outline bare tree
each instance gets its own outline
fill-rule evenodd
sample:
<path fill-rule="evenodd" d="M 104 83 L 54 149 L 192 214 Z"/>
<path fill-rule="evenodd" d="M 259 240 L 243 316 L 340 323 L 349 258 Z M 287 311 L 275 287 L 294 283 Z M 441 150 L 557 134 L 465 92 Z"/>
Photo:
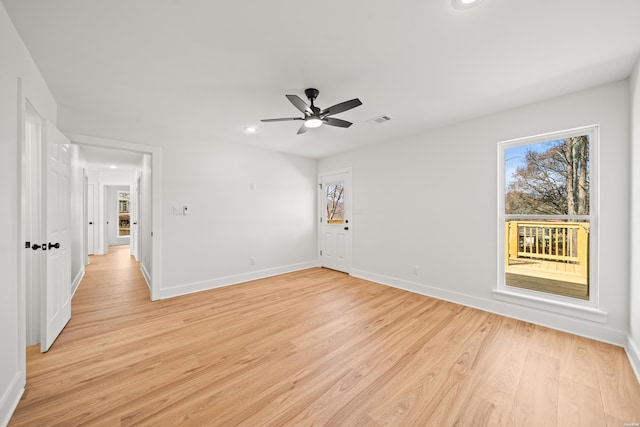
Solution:
<path fill-rule="evenodd" d="M 506 213 L 511 214 L 581 215 L 589 214 L 589 176 L 588 139 L 587 135 L 568 138 L 558 141 L 545 151 L 541 152 L 530 150 L 525 154 L 525 165 L 518 167 L 514 173 L 507 189 L 506 200 Z"/>
<path fill-rule="evenodd" d="M 344 215 L 343 208 L 344 210 L 344 203 L 343 199 L 344 187 L 342 184 L 331 184 L 327 189 L 327 202 L 326 206 L 327 212 L 327 222 L 336 219 L 342 219 Z"/>

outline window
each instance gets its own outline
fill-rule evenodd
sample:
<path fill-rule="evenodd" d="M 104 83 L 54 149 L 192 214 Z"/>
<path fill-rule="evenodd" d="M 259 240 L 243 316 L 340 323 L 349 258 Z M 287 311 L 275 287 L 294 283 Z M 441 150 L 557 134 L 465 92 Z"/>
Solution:
<path fill-rule="evenodd" d="M 119 218 L 118 237 L 125 237 L 130 235 L 130 192 L 126 191 L 117 191 L 118 207 L 118 214 Z"/>
<path fill-rule="evenodd" d="M 501 236 L 499 247 L 500 267 L 498 289 L 544 299 L 580 304 L 595 305 L 596 283 L 594 271 L 596 266 L 596 190 L 595 179 L 598 127 L 593 126 L 499 143 L 500 184 L 499 189 L 499 224 Z"/>
<path fill-rule="evenodd" d="M 344 221 L 344 181 L 336 182 L 326 185 L 326 224 L 342 224 Z"/>

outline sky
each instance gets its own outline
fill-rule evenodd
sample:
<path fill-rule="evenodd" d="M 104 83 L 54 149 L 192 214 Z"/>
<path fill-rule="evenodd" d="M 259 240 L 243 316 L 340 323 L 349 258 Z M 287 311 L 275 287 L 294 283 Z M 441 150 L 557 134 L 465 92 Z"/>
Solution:
<path fill-rule="evenodd" d="M 525 156 L 527 152 L 532 151 L 540 153 L 546 151 L 553 146 L 555 146 L 564 140 L 552 140 L 533 144 L 522 145 L 506 148 L 504 155 L 505 163 L 504 167 L 505 175 L 505 184 L 507 187 L 512 180 L 513 175 L 518 167 L 526 165 Z"/>

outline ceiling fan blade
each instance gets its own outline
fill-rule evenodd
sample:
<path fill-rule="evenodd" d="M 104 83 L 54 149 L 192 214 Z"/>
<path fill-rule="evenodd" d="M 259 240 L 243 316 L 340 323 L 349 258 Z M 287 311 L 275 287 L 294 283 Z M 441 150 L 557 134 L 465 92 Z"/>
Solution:
<path fill-rule="evenodd" d="M 307 132 L 308 128 L 306 127 L 304 123 L 303 123 L 301 127 L 299 129 L 297 133 L 298 135 Z"/>
<path fill-rule="evenodd" d="M 282 118 L 266 119 L 262 119 L 259 121 L 264 122 L 274 122 L 287 121 L 300 120 L 304 120 L 304 118 L 297 117 L 294 117 L 290 118 Z"/>
<path fill-rule="evenodd" d="M 328 125 L 340 127 L 347 128 L 352 125 L 352 123 L 347 121 L 335 118 L 327 118 L 323 119 L 323 123 L 327 124 Z"/>
<path fill-rule="evenodd" d="M 357 98 L 351 100 L 343 102 L 327 108 L 323 110 L 320 114 L 321 116 L 325 117 L 340 113 L 349 110 L 358 106 L 362 105 L 362 102 Z"/>
<path fill-rule="evenodd" d="M 287 99 L 299 110 L 307 115 L 311 115 L 312 113 L 311 109 L 310 108 L 299 96 L 295 95 L 286 95 Z"/>

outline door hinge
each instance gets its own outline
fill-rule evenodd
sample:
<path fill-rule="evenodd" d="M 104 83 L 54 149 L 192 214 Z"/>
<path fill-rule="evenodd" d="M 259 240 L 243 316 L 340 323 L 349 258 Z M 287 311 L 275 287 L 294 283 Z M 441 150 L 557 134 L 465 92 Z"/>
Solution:
<path fill-rule="evenodd" d="M 320 250 L 320 256 L 322 256 L 323 252 L 324 251 Z"/>
<path fill-rule="evenodd" d="M 320 217 L 320 223 L 324 222 L 323 221 L 322 217 Z"/>
<path fill-rule="evenodd" d="M 320 189 L 322 189 L 322 184 L 320 184 L 322 183 L 318 184 Z"/>

